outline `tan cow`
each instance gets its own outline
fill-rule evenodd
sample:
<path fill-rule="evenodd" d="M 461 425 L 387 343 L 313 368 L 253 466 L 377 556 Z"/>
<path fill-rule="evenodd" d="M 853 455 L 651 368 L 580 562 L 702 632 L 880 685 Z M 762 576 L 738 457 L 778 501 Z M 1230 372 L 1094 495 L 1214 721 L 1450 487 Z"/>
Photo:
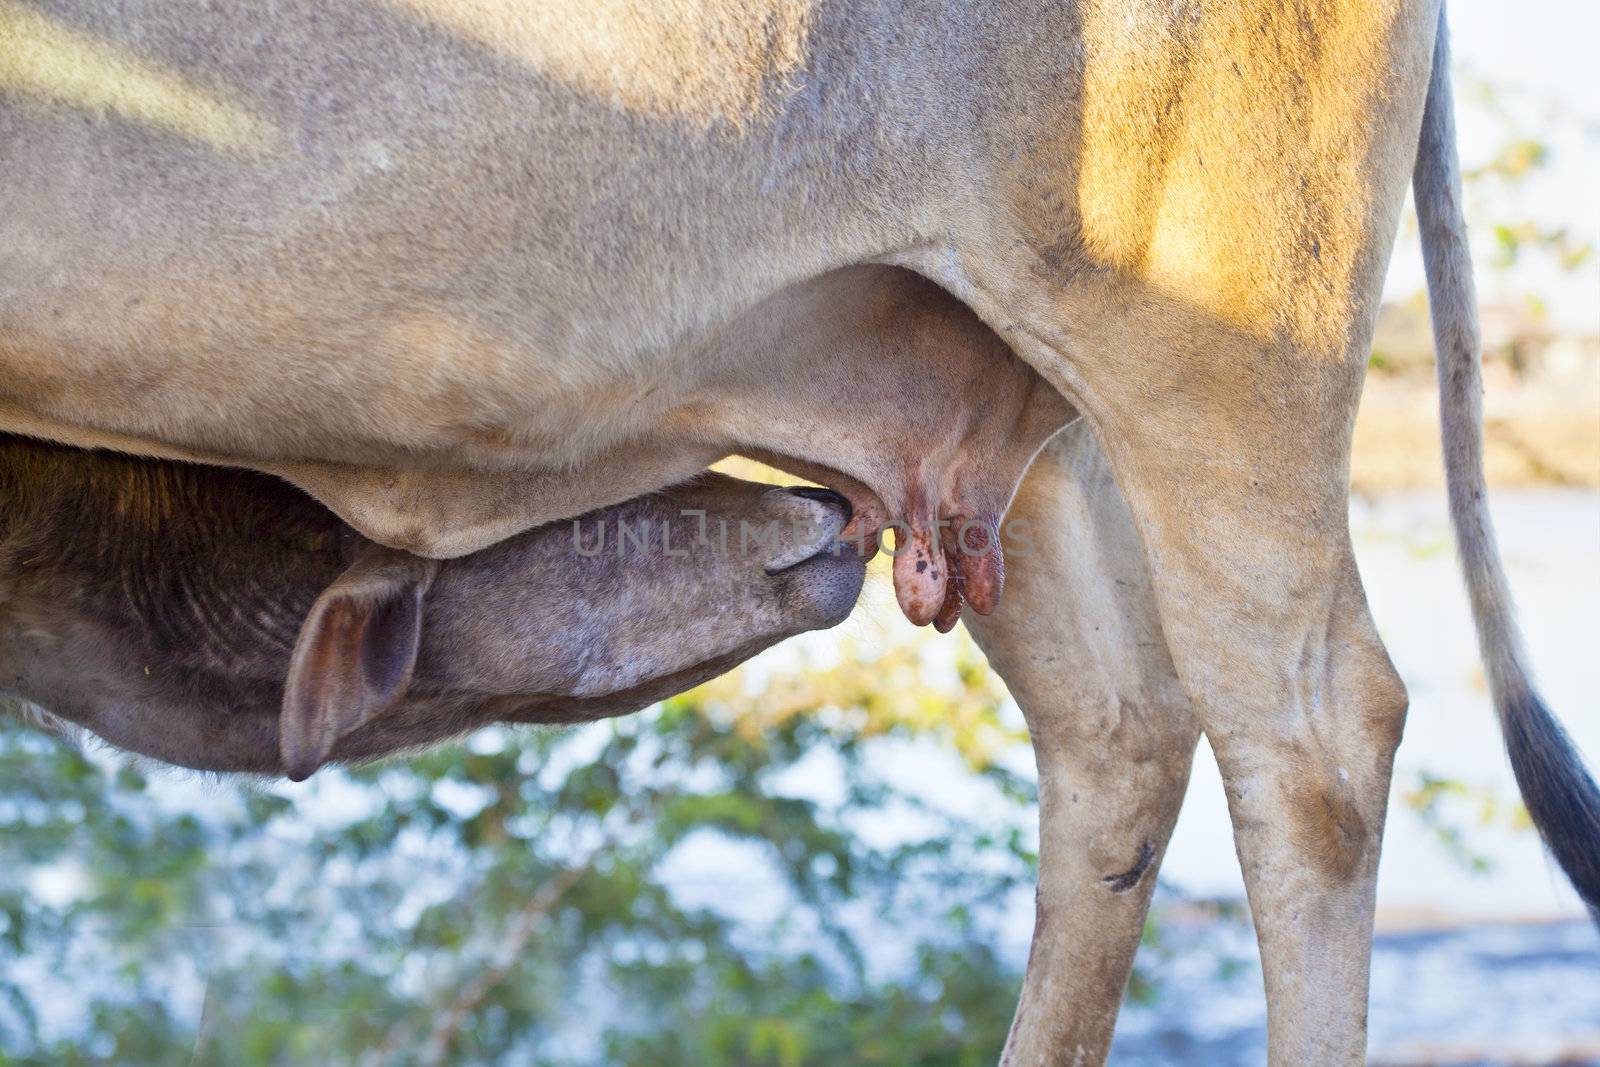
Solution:
<path fill-rule="evenodd" d="M 698 460 L 640 449 L 737 364 L 761 367 L 777 321 L 824 324 L 805 295 L 835 272 L 876 262 L 914 270 L 952 294 L 1080 410 L 1104 449 L 1148 565 L 1150 596 L 1179 686 L 1220 761 L 1262 950 L 1274 1064 L 1361 1063 L 1375 871 L 1405 693 L 1371 625 L 1349 543 L 1345 502 L 1350 429 L 1406 178 L 1414 176 L 1435 311 L 1453 512 L 1494 696 L 1529 812 L 1586 901 L 1600 907 L 1600 794 L 1528 681 L 1484 504 L 1476 342 L 1439 0 L 1187 4 L 1153 0 L 954 0 L 898 5 L 810 0 L 721 0 L 655 5 L 619 0 L 286 0 L 266 8 L 0 0 L 0 427 L 55 440 L 253 465 L 302 483 L 368 534 L 437 555 L 459 554 L 533 524 L 666 484 Z M 1067 985 L 1030 977 L 1014 1058 L 1078 1063 L 1098 1056 L 1103 1004 L 1059 1000 Z M 843 444 L 798 403 L 786 411 L 806 447 L 794 460 L 830 469 Z M 1052 966 L 1074 928 L 1057 914 L 1047 871 L 1037 957 Z M 1100 889 L 1146 878 L 1157 856 L 1139 847 Z M 1024 664 L 1036 634 L 1011 626 L 995 658 Z M 1045 840 L 1079 840 L 1059 804 L 1045 804 Z M 1045 745 L 1041 775 L 1075 773 Z M 635 470 L 645 487 L 585 472 Z M 1126 753 L 1134 725 L 1102 743 Z M 1171 723 L 1152 708 L 1129 723 Z M 1072 626 L 1040 624 L 1041 643 Z"/>

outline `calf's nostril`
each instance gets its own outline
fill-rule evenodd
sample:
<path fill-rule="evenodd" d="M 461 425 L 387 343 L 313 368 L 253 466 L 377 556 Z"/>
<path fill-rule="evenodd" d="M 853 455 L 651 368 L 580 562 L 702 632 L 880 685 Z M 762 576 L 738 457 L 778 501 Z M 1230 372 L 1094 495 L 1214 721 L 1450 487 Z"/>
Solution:
<path fill-rule="evenodd" d="M 776 574 L 838 548 L 836 539 L 848 523 L 852 512 L 852 506 L 847 498 L 833 490 L 811 487 L 786 487 L 777 491 L 809 501 L 807 505 L 788 505 L 782 509 L 794 521 L 779 520 L 770 532 L 775 533 L 779 550 L 775 558 L 767 561 L 763 566 L 768 575 Z"/>
<path fill-rule="evenodd" d="M 839 493 L 829 489 L 818 487 L 799 486 L 785 488 L 788 493 L 808 499 L 831 505 L 839 509 L 842 513 L 846 524 L 851 518 L 854 511 L 848 498 Z"/>

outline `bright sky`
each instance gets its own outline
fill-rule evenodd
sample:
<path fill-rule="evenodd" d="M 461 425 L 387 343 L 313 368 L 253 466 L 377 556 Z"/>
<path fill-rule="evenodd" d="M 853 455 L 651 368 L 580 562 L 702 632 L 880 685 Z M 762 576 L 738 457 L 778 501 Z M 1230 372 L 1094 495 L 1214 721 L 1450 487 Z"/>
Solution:
<path fill-rule="evenodd" d="M 1520 121 L 1520 134 L 1544 141 L 1552 152 L 1546 172 L 1524 183 L 1516 203 L 1497 203 L 1491 219 L 1468 215 L 1478 237 L 1486 235 L 1489 222 L 1531 217 L 1544 226 L 1565 226 L 1597 246 L 1597 253 L 1577 274 L 1562 276 L 1549 268 L 1521 271 L 1512 284 L 1513 290 L 1533 290 L 1546 299 L 1552 321 L 1565 328 L 1600 333 L 1600 134 L 1600 79 L 1594 54 L 1600 43 L 1600 6 L 1589 0 L 1449 0 L 1457 74 L 1457 100 L 1463 162 L 1468 167 L 1489 157 L 1509 137 L 1506 129 L 1470 102 L 1470 78 L 1480 78 L 1509 93 L 1504 101 Z M 1420 254 L 1414 243 L 1403 238 L 1395 253 L 1389 294 L 1403 296 L 1421 286 Z M 1479 278 L 1485 300 L 1496 299 L 1494 278 Z"/>
<path fill-rule="evenodd" d="M 1498 79 L 1512 81 L 1556 99 L 1600 122 L 1600 78 L 1596 75 L 1595 50 L 1600 40 L 1600 7 L 1588 0 L 1524 0 L 1515 4 L 1501 0 L 1449 0 L 1449 11 L 1458 62 L 1465 62 Z"/>

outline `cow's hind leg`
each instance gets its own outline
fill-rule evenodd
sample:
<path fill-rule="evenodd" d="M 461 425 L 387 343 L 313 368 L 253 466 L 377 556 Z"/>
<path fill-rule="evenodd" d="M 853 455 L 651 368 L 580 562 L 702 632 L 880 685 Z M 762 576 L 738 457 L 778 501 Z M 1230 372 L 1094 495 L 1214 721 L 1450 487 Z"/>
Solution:
<path fill-rule="evenodd" d="M 1084 42 L 1080 88 L 1055 110 L 1031 95 L 1028 114 L 1046 116 L 1052 137 L 1013 141 L 1018 163 L 996 179 L 1015 226 L 971 231 L 949 284 L 1092 422 L 1144 543 L 1160 618 L 1176 671 L 1219 760 L 1263 958 L 1271 1061 L 1278 1067 L 1362 1063 L 1375 876 L 1394 751 L 1404 718 L 1405 692 L 1376 635 L 1355 569 L 1347 525 L 1349 442 L 1384 274 L 1417 144 L 1439 7 L 1436 3 L 1355 4 L 1310 21 L 1292 5 L 1075 5 Z"/>
<path fill-rule="evenodd" d="M 1092 417 L 1146 548 L 1162 626 L 1175 667 L 1220 764 L 1259 942 L 1267 990 L 1271 1063 L 1281 1066 L 1363 1063 L 1369 958 L 1377 864 L 1392 765 L 1406 706 L 1405 691 L 1376 634 L 1355 567 L 1347 524 L 1347 456 L 1362 370 L 1363 329 L 1338 333 L 1351 347 L 1320 350 L 1202 313 L 1185 303 L 1147 290 L 1108 301 L 1102 292 L 1076 321 L 1093 322 L 1095 361 L 1065 364 L 1067 381 Z"/>
<path fill-rule="evenodd" d="M 1059 434 L 1036 459 L 1007 517 L 1009 588 L 996 613 L 986 619 L 968 611 L 965 619 L 1028 718 L 1040 779 L 1041 833 L 1036 925 L 1024 986 L 1007 1048 L 1006 1063 L 1088 1065 L 1104 1061 L 1160 865 L 1185 789 L 1199 732 L 1162 640 L 1142 549 L 1127 511 L 1089 428 L 1080 422 Z"/>

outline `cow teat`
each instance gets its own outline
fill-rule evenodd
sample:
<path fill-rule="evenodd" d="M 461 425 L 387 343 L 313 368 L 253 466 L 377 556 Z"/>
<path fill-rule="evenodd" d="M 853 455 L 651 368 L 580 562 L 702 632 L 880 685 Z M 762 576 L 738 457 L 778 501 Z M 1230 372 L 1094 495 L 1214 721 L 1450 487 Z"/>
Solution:
<path fill-rule="evenodd" d="M 919 626 L 932 622 L 941 633 L 953 629 L 963 603 L 988 616 L 998 604 L 1004 583 L 1004 567 L 997 514 L 970 516 L 958 510 L 941 517 L 909 525 L 908 545 L 896 550 L 894 570 L 897 599 L 908 619 Z"/>

